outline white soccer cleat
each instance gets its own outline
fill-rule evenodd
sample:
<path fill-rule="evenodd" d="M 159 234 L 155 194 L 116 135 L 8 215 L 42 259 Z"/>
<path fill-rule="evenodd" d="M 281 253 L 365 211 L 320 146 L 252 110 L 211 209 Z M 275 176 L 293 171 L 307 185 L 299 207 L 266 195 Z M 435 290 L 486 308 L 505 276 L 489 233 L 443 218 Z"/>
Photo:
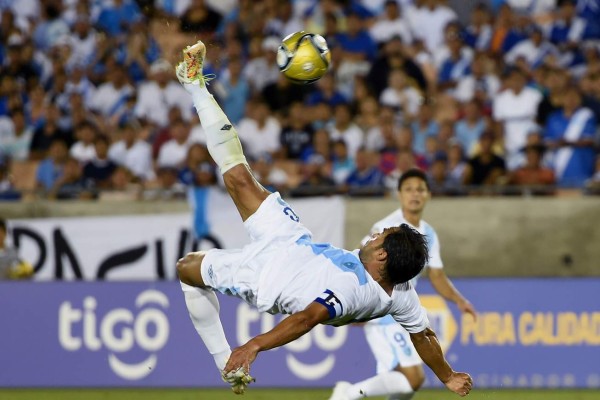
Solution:
<path fill-rule="evenodd" d="M 196 44 L 187 47 L 182 51 L 184 60 L 177 65 L 176 70 L 176 75 L 179 81 L 183 84 L 196 84 L 202 87 L 212 78 L 203 75 L 203 66 L 206 53 L 206 46 L 202 41 L 198 41 Z"/>
<path fill-rule="evenodd" d="M 256 380 L 248 374 L 242 366 L 237 371 L 231 371 L 227 373 L 222 373 L 222 379 L 231 385 L 232 391 L 236 394 L 244 394 L 248 384 L 250 384 Z"/>
<path fill-rule="evenodd" d="M 349 382 L 343 381 L 338 381 L 335 386 L 331 396 L 330 396 L 329 400 L 348 400 L 349 398 L 347 394 L 348 389 L 353 385 Z"/>

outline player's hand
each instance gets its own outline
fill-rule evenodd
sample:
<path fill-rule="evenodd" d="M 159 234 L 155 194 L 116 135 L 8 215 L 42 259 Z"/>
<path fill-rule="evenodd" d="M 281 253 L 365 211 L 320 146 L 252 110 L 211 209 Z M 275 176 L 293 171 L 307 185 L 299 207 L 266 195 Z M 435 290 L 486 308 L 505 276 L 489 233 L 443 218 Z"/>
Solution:
<path fill-rule="evenodd" d="M 472 386 L 472 379 L 469 374 L 460 372 L 453 372 L 448 381 L 445 382 L 445 384 L 448 389 L 462 397 L 468 395 L 471 390 Z"/>
<path fill-rule="evenodd" d="M 223 371 L 224 374 L 237 371 L 240 368 L 244 368 L 245 372 L 248 373 L 250 372 L 250 365 L 255 359 L 258 353 L 258 347 L 253 344 L 252 340 L 247 343 L 233 350 Z"/>
<path fill-rule="evenodd" d="M 466 313 L 471 315 L 474 319 L 475 320 L 477 319 L 477 315 L 476 311 L 474 307 L 469 301 L 465 299 L 465 300 L 457 302 L 457 306 L 462 313 Z"/>

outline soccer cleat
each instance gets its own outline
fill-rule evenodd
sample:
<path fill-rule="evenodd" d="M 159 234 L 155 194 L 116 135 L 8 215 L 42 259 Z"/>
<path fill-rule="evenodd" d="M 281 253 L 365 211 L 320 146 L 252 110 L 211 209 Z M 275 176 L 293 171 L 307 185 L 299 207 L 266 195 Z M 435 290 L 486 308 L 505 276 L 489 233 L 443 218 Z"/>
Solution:
<path fill-rule="evenodd" d="M 352 385 L 351 383 L 344 381 L 338 381 L 335 386 L 332 394 L 329 399 L 330 400 L 348 400 L 349 398 L 346 394 L 348 390 Z"/>
<path fill-rule="evenodd" d="M 187 47 L 182 51 L 184 60 L 177 65 L 176 70 L 176 74 L 179 81 L 183 84 L 197 84 L 202 87 L 213 77 L 205 76 L 203 74 L 203 66 L 206 53 L 206 46 L 202 41 L 198 41 L 196 44 Z"/>
<path fill-rule="evenodd" d="M 222 373 L 222 379 L 231 385 L 232 391 L 236 394 L 244 394 L 245 391 L 248 384 L 256 380 L 248 374 L 242 366 L 237 371 L 231 371 L 227 373 Z"/>

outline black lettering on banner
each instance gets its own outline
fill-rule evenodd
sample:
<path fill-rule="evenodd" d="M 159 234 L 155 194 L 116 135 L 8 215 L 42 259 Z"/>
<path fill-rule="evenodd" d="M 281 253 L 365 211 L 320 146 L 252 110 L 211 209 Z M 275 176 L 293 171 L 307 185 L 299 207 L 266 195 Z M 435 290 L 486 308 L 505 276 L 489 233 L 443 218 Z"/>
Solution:
<path fill-rule="evenodd" d="M 200 237 L 195 240 L 194 241 L 192 251 L 197 251 L 200 249 L 204 249 L 208 248 L 200 245 L 205 241 L 209 243 L 209 245 L 208 249 L 214 248 L 219 249 L 223 248 L 220 242 L 216 237 L 209 233 Z"/>
<path fill-rule="evenodd" d="M 36 244 L 39 249 L 39 254 L 38 259 L 34 262 L 32 264 L 36 273 L 42 268 L 46 260 L 47 254 L 47 250 L 46 245 L 42 237 L 34 231 L 24 227 L 13 227 L 12 230 L 13 242 L 16 247 L 20 248 L 22 238 L 25 237 L 31 238 Z"/>
<path fill-rule="evenodd" d="M 184 229 L 180 231 L 180 232 L 177 255 L 176 258 L 176 262 L 185 255 L 189 237 L 189 232 L 185 229 Z"/>
<path fill-rule="evenodd" d="M 62 258 L 66 256 L 70 262 L 76 280 L 83 280 L 83 275 L 78 260 L 73 250 L 68 243 L 59 227 L 53 230 L 55 269 L 55 278 L 61 280 L 64 278 Z"/>
<path fill-rule="evenodd" d="M 165 278 L 164 258 L 163 253 L 163 244 L 162 240 L 156 240 L 155 242 L 156 258 L 156 271 L 158 279 L 164 280 Z"/>
<path fill-rule="evenodd" d="M 143 257 L 149 247 L 147 245 L 143 245 L 138 247 L 120 252 L 112 255 L 102 262 L 99 267 L 97 273 L 97 280 L 104 280 L 108 272 L 109 271 L 116 268 L 123 267 L 127 264 L 132 263 Z"/>

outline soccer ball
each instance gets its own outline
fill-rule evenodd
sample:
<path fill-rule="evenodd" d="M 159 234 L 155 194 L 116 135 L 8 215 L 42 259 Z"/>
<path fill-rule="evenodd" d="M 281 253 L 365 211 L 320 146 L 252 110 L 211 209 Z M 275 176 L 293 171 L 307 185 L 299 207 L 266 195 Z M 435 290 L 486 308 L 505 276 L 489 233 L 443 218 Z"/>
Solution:
<path fill-rule="evenodd" d="M 309 84 L 314 82 L 321 78 L 327 71 L 331 60 L 331 55 L 325 39 L 321 35 L 300 31 L 289 35 L 283 40 L 277 51 L 277 63 L 280 70 L 290 81 L 299 84 Z"/>

